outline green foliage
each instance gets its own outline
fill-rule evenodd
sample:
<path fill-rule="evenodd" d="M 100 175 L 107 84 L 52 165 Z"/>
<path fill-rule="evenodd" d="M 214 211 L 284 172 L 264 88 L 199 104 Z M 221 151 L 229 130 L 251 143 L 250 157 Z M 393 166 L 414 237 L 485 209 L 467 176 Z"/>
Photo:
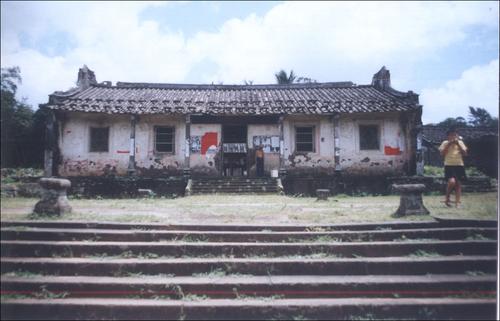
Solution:
<path fill-rule="evenodd" d="M 483 108 L 469 106 L 469 123 L 470 125 L 475 127 L 480 126 L 497 127 L 498 129 L 498 118 L 493 118 L 487 110 Z"/>
<path fill-rule="evenodd" d="M 444 167 L 430 166 L 426 165 L 425 167 L 424 165 L 424 176 L 433 176 L 444 177 Z M 466 174 L 467 176 L 472 177 L 482 176 L 486 176 L 485 174 L 475 167 L 467 167 L 465 168 Z"/>
<path fill-rule="evenodd" d="M 458 128 L 463 127 L 467 127 L 468 125 L 466 121 L 463 117 L 459 117 L 453 118 L 454 117 L 449 117 L 444 120 L 438 123 L 437 125 L 439 126 L 448 127 L 446 128 L 453 127 Z"/>
<path fill-rule="evenodd" d="M 291 84 L 295 81 L 296 77 L 296 76 L 293 71 L 294 70 L 291 70 L 289 76 L 285 70 L 280 70 L 279 72 L 275 74 L 275 79 L 276 77 L 277 84 Z"/>
<path fill-rule="evenodd" d="M 20 101 L 16 98 L 17 87 L 21 82 L 20 67 L 12 67 L 10 68 L 1 68 L 1 135 L 2 149 L 1 158 L 2 166 L 6 167 L 29 166 L 41 166 L 43 161 L 44 115 L 45 111 L 41 110 L 34 112 L 24 99 Z"/>

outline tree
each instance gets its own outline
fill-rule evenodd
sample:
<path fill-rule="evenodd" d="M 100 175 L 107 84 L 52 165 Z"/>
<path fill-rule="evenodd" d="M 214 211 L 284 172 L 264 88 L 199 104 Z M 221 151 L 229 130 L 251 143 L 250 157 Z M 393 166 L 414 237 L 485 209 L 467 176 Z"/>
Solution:
<path fill-rule="evenodd" d="M 479 107 L 475 108 L 476 107 L 469 106 L 469 124 L 474 127 L 481 126 L 494 127 L 498 127 L 498 118 L 493 118 L 487 110 Z"/>
<path fill-rule="evenodd" d="M 449 117 L 444 120 L 438 123 L 437 125 L 439 126 L 448 127 L 446 128 L 454 127 L 458 128 L 463 127 L 467 127 L 468 125 L 466 121 L 463 117 L 457 117 L 455 118 Z"/>
<path fill-rule="evenodd" d="M 280 70 L 279 72 L 275 74 L 277 84 L 291 84 L 295 81 L 296 77 L 296 76 L 293 71 L 294 70 L 291 70 L 289 75 L 287 74 L 285 70 Z"/>
<path fill-rule="evenodd" d="M 7 167 L 30 166 L 34 165 L 32 159 L 34 150 L 32 140 L 33 109 L 23 101 L 18 101 L 16 98 L 17 87 L 22 81 L 19 67 L 12 67 L 10 68 L 1 68 L 1 142 L 2 146 L 1 157 L 1 163 L 2 167 Z"/>

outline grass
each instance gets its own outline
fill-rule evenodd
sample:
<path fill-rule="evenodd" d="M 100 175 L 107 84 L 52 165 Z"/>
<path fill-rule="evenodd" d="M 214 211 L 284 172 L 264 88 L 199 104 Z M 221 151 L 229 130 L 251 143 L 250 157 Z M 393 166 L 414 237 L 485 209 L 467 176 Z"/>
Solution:
<path fill-rule="evenodd" d="M 416 251 L 408 255 L 408 256 L 413 257 L 421 257 L 419 258 L 426 257 L 433 257 L 442 256 L 438 253 L 433 251 L 417 250 Z"/>
<path fill-rule="evenodd" d="M 244 224 L 324 224 L 359 222 L 404 221 L 420 221 L 433 220 L 430 215 L 404 217 L 395 219 L 391 216 L 399 206 L 399 196 L 375 196 L 353 197 L 340 195 L 323 202 L 316 202 L 316 198 L 298 198 L 290 196 L 268 195 L 197 195 L 188 197 L 172 199 L 75 199 L 69 200 L 74 212 L 57 217 L 31 215 L 32 210 L 38 199 L 32 198 L 1 198 L 1 220 L 73 220 L 128 222 L 144 222 L 199 224 L 201 220 L 206 224 L 219 224 L 223 223 Z M 424 203 L 432 215 L 447 218 L 497 219 L 497 193 L 467 193 L 463 196 L 461 209 L 449 208 L 442 203 L 444 195 L 434 195 L 424 196 Z"/>

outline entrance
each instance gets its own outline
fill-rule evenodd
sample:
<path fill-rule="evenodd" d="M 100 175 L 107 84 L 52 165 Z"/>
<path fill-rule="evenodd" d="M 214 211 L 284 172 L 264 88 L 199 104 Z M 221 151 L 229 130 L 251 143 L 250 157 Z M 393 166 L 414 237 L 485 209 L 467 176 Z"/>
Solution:
<path fill-rule="evenodd" d="M 248 176 L 247 159 L 247 125 L 222 125 L 222 159 L 223 161 L 222 176 Z"/>

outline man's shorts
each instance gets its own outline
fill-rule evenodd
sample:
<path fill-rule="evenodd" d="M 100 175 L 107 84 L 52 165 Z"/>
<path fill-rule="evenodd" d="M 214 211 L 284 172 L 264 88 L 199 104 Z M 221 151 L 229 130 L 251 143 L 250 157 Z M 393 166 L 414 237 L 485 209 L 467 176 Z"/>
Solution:
<path fill-rule="evenodd" d="M 465 181 L 466 179 L 465 169 L 464 166 L 445 166 L 445 179 L 448 180 L 453 177 L 457 180 L 460 181 Z"/>

